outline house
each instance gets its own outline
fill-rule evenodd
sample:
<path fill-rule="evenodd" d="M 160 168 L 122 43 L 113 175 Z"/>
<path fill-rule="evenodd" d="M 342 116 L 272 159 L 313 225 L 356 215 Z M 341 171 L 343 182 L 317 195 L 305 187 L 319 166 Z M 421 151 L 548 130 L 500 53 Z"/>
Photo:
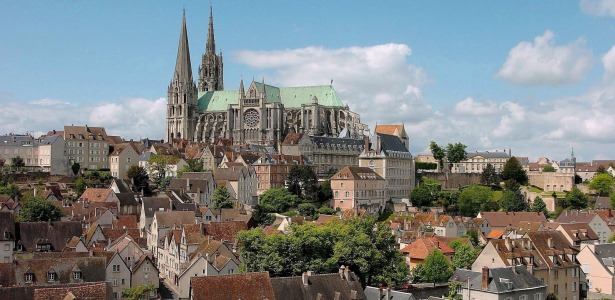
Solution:
<path fill-rule="evenodd" d="M 146 236 L 146 232 L 149 228 L 155 212 L 160 211 L 170 211 L 172 207 L 171 201 L 167 198 L 163 197 L 144 197 L 142 200 L 142 206 L 139 221 L 139 228 L 141 232 L 141 236 L 144 237 Z"/>
<path fill-rule="evenodd" d="M 207 176 L 202 175 L 208 179 L 200 179 L 190 178 L 190 176 L 184 177 L 177 179 L 175 178 L 171 180 L 168 190 L 170 190 L 178 194 L 184 194 L 184 193 L 190 197 L 191 201 L 199 205 L 206 206 L 211 206 L 211 200 L 213 197 L 213 193 L 215 186 L 213 178 L 209 172 Z"/>
<path fill-rule="evenodd" d="M 54 221 L 52 222 L 23 222 L 17 223 L 16 229 L 17 235 L 16 239 L 17 247 L 16 245 L 17 251 L 33 252 L 62 251 L 70 239 L 74 236 L 82 236 L 82 227 L 80 222 L 66 221 Z"/>
<path fill-rule="evenodd" d="M 364 290 L 365 298 L 367 300 L 379 300 L 383 299 L 398 300 L 417 300 L 417 298 L 411 293 L 393 290 L 389 287 L 378 287 L 366 286 Z"/>
<path fill-rule="evenodd" d="M 275 295 L 275 299 L 292 299 L 301 300 L 324 299 L 367 299 L 358 277 L 343 266 L 341 266 L 338 273 L 328 274 L 315 274 L 310 271 L 305 272 L 300 276 L 271 278 L 271 283 Z"/>
<path fill-rule="evenodd" d="M 409 244 L 401 250 L 410 269 L 411 270 L 419 264 L 422 263 L 429 254 L 437 249 L 443 253 L 447 258 L 452 259 L 454 254 L 454 250 L 446 244 L 434 237 L 424 238 L 418 238 L 413 242 Z"/>
<path fill-rule="evenodd" d="M 384 210 L 385 202 L 385 180 L 373 170 L 367 167 L 362 167 L 346 166 L 331 177 L 331 187 L 333 194 L 333 208 L 343 211 L 347 210 L 364 209 L 371 213 L 376 214 Z"/>
<path fill-rule="evenodd" d="M 483 219 L 482 223 L 487 220 L 490 230 L 497 229 L 506 230 L 510 226 L 518 227 L 521 222 L 539 222 L 545 224 L 549 221 L 542 212 L 479 212 L 477 218 Z M 490 234 L 488 233 L 482 232 L 486 235 Z M 482 227 L 480 231 L 483 231 Z"/>
<path fill-rule="evenodd" d="M 596 233 L 599 238 L 600 243 L 604 244 L 612 236 L 612 232 L 608 224 L 598 213 L 591 211 L 564 210 L 558 217 L 554 222 L 561 223 L 584 223 L 589 224 L 589 227 Z"/>
<path fill-rule="evenodd" d="M 50 173 L 50 175 L 57 175 L 68 176 L 73 175 L 71 170 L 69 170 L 69 162 L 68 157 L 66 154 L 66 143 L 62 136 L 57 135 L 42 137 L 38 147 L 38 163 L 41 171 Z"/>
<path fill-rule="evenodd" d="M 118 252 L 115 252 L 110 259 L 106 261 L 105 273 L 106 281 L 111 282 L 113 292 L 115 296 L 115 299 L 121 299 L 123 290 L 131 287 L 131 272 L 130 268 L 123 259 Z"/>
<path fill-rule="evenodd" d="M 467 158 L 461 162 L 452 164 L 451 171 L 453 173 L 482 173 L 487 164 L 491 164 L 495 169 L 496 173 L 501 173 L 503 169 L 504 165 L 511 157 L 505 150 L 501 151 L 495 150 L 497 151 L 479 151 L 471 152 L 467 153 Z"/>
<path fill-rule="evenodd" d="M 192 277 L 190 281 L 189 298 L 192 300 L 210 300 L 214 299 L 219 300 L 254 299 L 265 300 L 263 299 L 273 300 L 277 299 L 268 272 L 261 272 L 259 273 L 249 273 L 218 276 L 206 276 Z"/>
<path fill-rule="evenodd" d="M 157 291 L 159 287 L 160 280 L 159 279 L 159 272 L 152 258 L 147 254 L 143 254 L 133 265 L 131 269 L 131 288 L 149 284 L 153 285 L 155 289 L 150 292 L 149 298 L 154 300 L 157 295 Z"/>
<path fill-rule="evenodd" d="M 10 212 L 0 211 L 0 258 L 3 263 L 13 263 L 13 254 L 15 250 L 16 231 L 14 215 Z"/>
<path fill-rule="evenodd" d="M 286 181 L 291 167 L 295 165 L 304 165 L 305 163 L 303 156 L 294 156 L 274 154 L 266 154 L 261 157 L 252 165 L 254 168 L 257 175 L 257 184 L 256 189 L 259 196 L 267 190 L 286 186 Z"/>
<path fill-rule="evenodd" d="M 100 203 L 103 202 L 111 202 L 119 204 L 119 200 L 113 190 L 108 188 L 87 188 L 79 198 L 79 201 L 96 202 Z"/>
<path fill-rule="evenodd" d="M 32 287 L 32 297 L 22 297 L 25 298 L 37 300 L 60 299 L 68 300 L 69 299 L 92 299 L 109 300 L 116 299 L 109 282 L 91 282 L 93 283 L 70 284 L 65 284 L 55 285 L 51 287 Z M 7 294 L 0 290 L 0 293 L 5 295 Z M 12 299 L 19 299 L 19 297 L 15 297 Z"/>
<path fill-rule="evenodd" d="M 131 142 L 116 144 L 113 147 L 113 152 L 109 156 L 109 165 L 111 174 L 114 178 L 121 179 L 128 179 L 127 172 L 131 165 L 139 165 L 139 159 L 140 155 L 135 144 Z"/>
<path fill-rule="evenodd" d="M 456 270 L 453 275 L 449 280 L 451 282 L 456 282 L 460 284 L 460 288 L 458 292 L 464 300 L 474 299 L 489 300 L 531 299 L 546 299 L 547 295 L 545 283 L 542 282 L 523 267 L 512 266 L 508 267 L 495 268 L 483 267 L 480 272 L 470 270 L 460 269 Z"/>
<path fill-rule="evenodd" d="M 405 127 L 403 123 L 401 124 L 395 124 L 391 125 L 377 124 L 375 127 L 375 131 L 376 133 L 385 134 L 396 136 L 400 139 L 406 148 L 407 149 L 409 149 L 409 138 L 405 130 Z"/>
<path fill-rule="evenodd" d="M 105 268 L 106 261 L 104 257 L 80 256 L 75 256 L 68 252 L 59 252 L 52 255 L 36 256 L 24 255 L 20 254 L 16 255 L 15 274 L 16 285 L 21 286 L 42 286 L 74 283 L 99 282 L 107 280 L 104 272 L 100 272 Z"/>
<path fill-rule="evenodd" d="M 586 244 L 599 244 L 599 238 L 595 232 L 591 228 L 588 223 L 562 223 L 557 226 L 556 230 L 561 232 L 571 245 L 575 247 L 581 247 Z"/>
<path fill-rule="evenodd" d="M 415 224 L 419 226 L 421 231 L 427 231 L 434 232 L 436 235 L 444 237 L 459 237 L 463 235 L 458 234 L 458 225 L 454 218 L 450 216 L 445 214 L 435 213 L 436 214 L 416 213 L 411 223 Z"/>
<path fill-rule="evenodd" d="M 159 239 L 165 236 L 166 232 L 171 229 L 178 229 L 185 224 L 196 224 L 197 222 L 194 211 L 156 211 L 154 215 L 147 238 L 148 242 L 148 248 L 154 255 L 154 257 L 158 257 L 158 245 Z"/>
<path fill-rule="evenodd" d="M 254 167 L 248 166 L 242 167 L 219 168 L 214 173 L 214 178 L 218 186 L 222 185 L 227 187 L 232 199 L 234 199 L 237 207 L 251 210 L 251 207 L 258 204 L 257 191 L 257 175 Z"/>
<path fill-rule="evenodd" d="M 364 141 L 364 149 L 359 156 L 359 166 L 371 168 L 379 175 L 385 179 L 385 201 L 407 198 L 414 186 L 415 179 L 414 162 L 412 155 L 399 137 L 392 135 L 377 133 L 370 139 L 366 137 Z"/>
<path fill-rule="evenodd" d="M 615 293 L 615 243 L 609 243 L 607 244 L 586 244 L 581 246 L 581 250 L 577 256 L 577 260 L 581 265 L 587 281 L 588 299 L 595 299 L 612 298 Z"/>
<path fill-rule="evenodd" d="M 580 266 L 576 259 L 577 249 L 576 251 L 560 231 L 540 231 L 536 232 L 527 232 L 523 238 L 513 239 L 508 238 L 489 241 L 472 266 L 473 272 L 480 272 L 484 266 L 491 268 L 517 266 L 522 265 L 531 273 L 546 284 L 548 293 L 556 293 L 560 299 L 579 299 L 581 287 L 581 277 Z"/>
<path fill-rule="evenodd" d="M 101 169 L 109 169 L 108 157 L 109 153 L 109 148 L 112 142 L 103 127 L 90 127 L 86 125 L 84 126 L 64 126 L 64 131 L 57 131 L 49 132 L 47 136 L 57 135 L 61 135 L 66 143 L 67 149 L 68 161 L 79 163 L 82 169 L 94 170 Z"/>

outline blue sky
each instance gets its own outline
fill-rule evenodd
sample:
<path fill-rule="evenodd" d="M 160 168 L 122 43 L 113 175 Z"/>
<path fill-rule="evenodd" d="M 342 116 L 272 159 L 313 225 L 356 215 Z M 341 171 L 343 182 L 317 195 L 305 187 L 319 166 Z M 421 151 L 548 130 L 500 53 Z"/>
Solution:
<path fill-rule="evenodd" d="M 615 158 L 609 150 L 615 141 L 609 134 L 615 127 L 615 119 L 608 112 L 615 108 L 615 88 L 611 75 L 615 73 L 615 20 L 615 1 L 392 1 L 383 3 L 374 1 L 213 1 L 217 51 L 223 50 L 225 66 L 225 89 L 236 89 L 241 78 L 262 80 L 279 86 L 333 83 L 341 96 L 368 124 L 404 122 L 410 135 L 412 153 L 423 151 L 431 139 L 444 144 L 459 141 L 467 144 L 469 150 L 506 149 L 534 159 L 544 155 L 559 161 L 568 155 L 573 141 L 580 159 Z M 164 100 L 174 67 L 182 12 L 185 7 L 194 77 L 205 46 L 209 8 L 208 1 L 0 1 L 0 106 L 0 133 L 45 132 L 71 123 L 105 126 L 107 130 L 127 138 L 162 137 L 164 130 Z"/>

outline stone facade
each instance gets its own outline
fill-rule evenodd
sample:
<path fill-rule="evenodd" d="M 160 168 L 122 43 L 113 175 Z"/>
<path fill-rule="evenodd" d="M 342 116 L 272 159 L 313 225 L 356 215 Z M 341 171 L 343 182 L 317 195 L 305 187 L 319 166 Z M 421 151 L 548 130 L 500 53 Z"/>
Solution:
<path fill-rule="evenodd" d="M 346 167 L 341 170 L 331 177 L 331 187 L 333 194 L 333 208 L 342 210 L 340 211 L 364 209 L 370 213 L 378 213 L 384 209 L 385 202 L 384 179 L 371 169 L 366 167 Z"/>
<path fill-rule="evenodd" d="M 198 91 L 192 75 L 185 15 L 182 20 L 176 65 L 172 81 L 168 88 L 167 123 L 166 137 L 167 141 L 180 138 L 201 142 L 215 142 L 218 138 L 232 139 L 234 144 L 256 144 L 277 146 L 287 133 L 305 132 L 314 135 L 336 135 L 344 134 L 356 137 L 362 135 L 365 125 L 361 123 L 359 115 L 349 110 L 348 106 L 343 104 L 332 85 L 281 88 L 252 81 L 246 89 L 242 79 L 238 91 L 223 91 L 223 71 L 222 54 L 216 55 L 213 28 L 213 18 L 210 11 L 210 21 L 206 49 L 199 72 L 199 86 Z"/>

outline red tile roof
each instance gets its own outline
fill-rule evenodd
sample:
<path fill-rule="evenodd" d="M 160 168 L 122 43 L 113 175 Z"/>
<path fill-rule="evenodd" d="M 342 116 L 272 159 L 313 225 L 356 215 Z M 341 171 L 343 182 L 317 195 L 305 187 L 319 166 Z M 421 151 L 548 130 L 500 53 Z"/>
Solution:
<path fill-rule="evenodd" d="M 190 282 L 192 299 L 195 300 L 214 300 L 231 299 L 254 300 L 274 300 L 276 299 L 268 272 L 262 272 L 260 273 L 252 273 L 214 276 L 192 277 Z"/>
<path fill-rule="evenodd" d="M 406 246 L 402 251 L 404 254 L 408 254 L 411 258 L 420 259 L 425 259 L 430 253 L 436 249 L 438 249 L 446 255 L 454 255 L 454 250 L 444 243 L 439 241 L 436 237 L 432 237 L 430 238 L 421 238 L 416 240 L 412 243 Z"/>

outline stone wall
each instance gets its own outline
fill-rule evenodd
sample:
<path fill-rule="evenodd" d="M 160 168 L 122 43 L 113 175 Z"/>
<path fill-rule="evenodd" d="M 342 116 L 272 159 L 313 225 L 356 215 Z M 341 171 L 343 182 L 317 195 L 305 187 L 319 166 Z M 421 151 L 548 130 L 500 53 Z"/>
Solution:
<path fill-rule="evenodd" d="M 475 173 L 433 173 L 421 173 L 421 176 L 425 177 L 439 181 L 442 185 L 442 189 L 456 189 L 473 184 L 480 184 L 480 180 L 481 174 Z"/>

